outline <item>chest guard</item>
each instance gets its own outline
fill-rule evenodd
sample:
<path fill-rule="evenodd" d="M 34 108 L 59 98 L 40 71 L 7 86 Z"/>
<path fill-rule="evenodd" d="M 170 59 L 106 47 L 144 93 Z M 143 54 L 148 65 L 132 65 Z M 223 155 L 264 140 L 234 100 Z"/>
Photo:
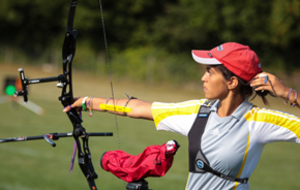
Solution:
<path fill-rule="evenodd" d="M 208 160 L 203 153 L 201 147 L 201 142 L 204 131 L 211 111 L 210 110 L 212 106 L 216 101 L 208 101 L 201 105 L 201 106 L 199 110 L 195 121 L 191 129 L 188 134 L 189 148 L 189 171 L 193 173 L 204 173 L 208 172 L 212 174 L 227 180 L 234 181 L 244 184 L 248 183 L 248 178 L 244 178 L 242 179 L 229 176 L 221 173 L 215 170 L 211 167 L 209 162 Z"/>

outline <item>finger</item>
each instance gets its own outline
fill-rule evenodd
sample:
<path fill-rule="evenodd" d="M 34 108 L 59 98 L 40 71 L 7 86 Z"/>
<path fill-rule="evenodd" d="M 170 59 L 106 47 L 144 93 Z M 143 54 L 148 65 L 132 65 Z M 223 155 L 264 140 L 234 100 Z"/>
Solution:
<path fill-rule="evenodd" d="M 261 73 L 260 73 L 253 77 L 253 80 L 266 76 L 268 76 L 269 73 L 263 72 Z"/>
<path fill-rule="evenodd" d="M 267 86 L 268 84 L 267 85 L 268 81 L 268 78 L 266 77 L 262 77 L 264 78 L 258 78 L 252 81 L 251 80 L 250 86 L 252 87 Z"/>
<path fill-rule="evenodd" d="M 258 77 L 263 79 L 263 83 L 266 84 L 267 84 L 268 80 L 268 75 L 264 73 L 263 73 L 258 76 Z"/>
<path fill-rule="evenodd" d="M 257 91 L 261 91 L 264 92 L 264 90 L 267 90 L 262 86 L 260 87 L 258 87 L 253 90 Z"/>
<path fill-rule="evenodd" d="M 262 73 L 258 75 L 259 80 L 260 78 L 264 79 L 264 82 L 265 84 L 268 78 L 268 75 L 266 73 Z"/>
<path fill-rule="evenodd" d="M 63 110 L 63 112 L 67 112 L 71 110 L 73 108 L 71 107 L 73 106 L 70 105 L 66 106 Z"/>

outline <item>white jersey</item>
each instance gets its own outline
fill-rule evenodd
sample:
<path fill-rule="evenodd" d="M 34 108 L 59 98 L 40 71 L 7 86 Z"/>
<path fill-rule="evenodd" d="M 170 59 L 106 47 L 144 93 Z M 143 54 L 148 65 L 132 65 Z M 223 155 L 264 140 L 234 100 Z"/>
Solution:
<path fill-rule="evenodd" d="M 218 101 L 212 106 L 210 115 L 203 135 L 201 144 L 202 150 L 209 162 L 211 167 L 215 170 L 227 175 L 237 178 L 250 178 L 258 162 L 264 147 L 268 143 L 279 141 L 283 141 L 294 142 L 300 144 L 300 118 L 286 113 L 274 110 L 256 107 L 245 99 L 240 106 L 236 109 L 232 115 L 226 117 L 220 118 L 216 112 L 217 110 Z M 154 102 L 152 106 L 152 113 L 157 130 L 165 130 L 175 132 L 187 136 L 196 118 L 199 108 L 207 99 L 194 100 L 178 103 L 164 103 Z M 190 171 L 186 188 L 188 190 L 194 190 L 241 189 L 245 190 L 249 189 L 249 183 L 243 184 L 223 179 L 210 173 L 191 173 Z"/>

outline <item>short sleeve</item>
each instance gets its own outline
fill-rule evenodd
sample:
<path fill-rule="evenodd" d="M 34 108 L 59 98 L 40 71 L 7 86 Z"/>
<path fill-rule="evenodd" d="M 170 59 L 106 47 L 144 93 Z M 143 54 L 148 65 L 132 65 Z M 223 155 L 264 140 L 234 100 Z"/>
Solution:
<path fill-rule="evenodd" d="M 249 122 L 249 126 L 250 132 L 254 135 L 256 140 L 260 143 L 265 144 L 273 142 L 282 141 L 292 142 L 300 144 L 300 118 L 296 116 L 283 112 L 275 110 L 260 108 L 254 108 L 245 115 L 245 119 Z"/>
<path fill-rule="evenodd" d="M 183 135 L 188 136 L 187 135 L 195 120 L 197 114 L 200 107 L 206 100 L 207 99 L 203 99 L 199 100 L 192 100 L 183 102 L 175 103 L 168 103 L 154 102 L 152 105 L 152 113 L 155 124 L 157 130 L 163 130 L 175 132 Z"/>

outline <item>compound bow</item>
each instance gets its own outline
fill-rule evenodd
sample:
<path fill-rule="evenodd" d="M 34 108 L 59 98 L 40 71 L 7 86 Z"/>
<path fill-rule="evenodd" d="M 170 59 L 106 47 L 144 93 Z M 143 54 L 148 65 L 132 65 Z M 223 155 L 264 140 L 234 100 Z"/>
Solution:
<path fill-rule="evenodd" d="M 62 92 L 59 99 L 64 107 L 71 105 L 74 100 L 73 94 L 72 83 L 72 63 L 75 53 L 76 45 L 76 41 L 77 31 L 73 29 L 73 24 L 77 2 L 77 0 L 71 0 L 68 17 L 67 24 L 67 29 L 63 45 L 62 53 L 63 63 L 63 73 L 58 76 L 54 77 L 41 78 L 31 79 L 27 79 L 22 68 L 19 69 L 21 81 L 22 81 L 22 91 L 14 93 L 17 96 L 23 96 L 26 103 L 28 100 L 28 94 L 27 89 L 28 85 L 46 82 L 58 81 L 57 87 L 62 88 Z M 89 136 L 85 129 L 81 124 L 83 122 L 80 115 L 75 109 L 71 109 L 67 114 L 73 126 L 73 137 L 74 137 L 78 152 L 78 161 L 81 169 L 88 182 L 89 186 L 91 190 L 97 190 L 94 180 L 98 177 L 94 169 L 91 159 L 91 155 L 88 144 Z M 106 137 L 107 136 L 112 136 L 112 133 L 107 133 Z M 81 137 L 82 144 L 79 142 Z"/>

